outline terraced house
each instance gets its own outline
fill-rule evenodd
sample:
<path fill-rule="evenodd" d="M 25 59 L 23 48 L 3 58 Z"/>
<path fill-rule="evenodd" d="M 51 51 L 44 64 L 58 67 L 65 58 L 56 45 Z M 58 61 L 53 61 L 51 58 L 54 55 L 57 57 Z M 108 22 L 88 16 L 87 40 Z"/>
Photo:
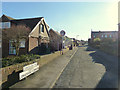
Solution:
<path fill-rule="evenodd" d="M 14 19 L 8 16 L 4 15 L 0 18 L 1 21 L 0 24 L 1 27 L 0 28 L 2 28 L 2 30 L 9 28 L 10 28 L 14 25 L 25 25 L 30 28 L 30 32 L 28 38 L 28 40 L 24 41 L 26 40 L 21 40 L 21 46 L 19 50 L 20 54 L 24 54 L 29 53 L 39 54 L 43 53 L 42 47 L 43 48 L 44 46 L 47 50 L 49 43 L 49 35 L 48 31 L 49 27 L 46 23 L 44 19 L 44 17 L 29 18 L 23 19 Z M 15 55 L 16 53 L 15 47 L 14 47 L 10 41 L 10 39 L 8 42 L 4 41 L 2 41 L 2 53 L 3 57 L 9 55 Z"/>
<path fill-rule="evenodd" d="M 91 31 L 91 40 L 94 40 L 96 38 L 100 38 L 101 40 L 105 38 L 111 38 L 113 40 L 118 40 L 118 31 Z"/>

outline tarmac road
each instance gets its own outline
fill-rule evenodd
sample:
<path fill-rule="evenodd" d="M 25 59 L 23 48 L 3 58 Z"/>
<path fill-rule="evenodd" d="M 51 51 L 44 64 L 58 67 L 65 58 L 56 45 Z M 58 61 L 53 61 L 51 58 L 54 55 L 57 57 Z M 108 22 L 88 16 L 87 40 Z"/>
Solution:
<path fill-rule="evenodd" d="M 78 51 L 76 53 L 72 58 L 57 81 L 54 86 L 54 88 L 117 88 L 118 86 L 118 61 L 117 57 L 112 56 L 97 50 L 95 50 L 89 47 L 85 46 L 81 47 L 79 47 Z"/>

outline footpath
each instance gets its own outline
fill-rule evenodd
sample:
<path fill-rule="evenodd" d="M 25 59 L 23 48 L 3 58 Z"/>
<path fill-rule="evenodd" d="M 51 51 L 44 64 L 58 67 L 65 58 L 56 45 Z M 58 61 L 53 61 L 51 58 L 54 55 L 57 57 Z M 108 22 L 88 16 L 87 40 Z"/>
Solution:
<path fill-rule="evenodd" d="M 10 88 L 52 88 L 63 71 L 64 69 L 67 65 L 78 49 L 76 46 L 73 50 L 70 50 L 65 53 L 63 54 L 65 55 L 62 55 L 56 58 L 47 64 L 40 68 L 40 70 L 35 73 L 34 74 L 19 82 L 11 86 Z"/>

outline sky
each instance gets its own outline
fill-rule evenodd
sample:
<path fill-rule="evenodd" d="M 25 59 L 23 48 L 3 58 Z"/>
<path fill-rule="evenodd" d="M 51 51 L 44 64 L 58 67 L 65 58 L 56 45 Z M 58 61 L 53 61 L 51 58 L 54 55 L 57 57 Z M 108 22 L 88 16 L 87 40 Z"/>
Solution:
<path fill-rule="evenodd" d="M 80 40 L 88 40 L 89 37 L 90 39 L 91 34 L 91 30 L 94 31 L 117 31 L 118 29 L 118 7 L 116 2 L 2 2 L 2 14 L 15 18 L 15 19 L 26 18 L 40 17 L 43 16 L 46 22 L 50 27 L 56 31 L 61 32 L 59 31 L 63 30 L 66 32 L 66 36 L 73 38 L 76 38 Z"/>

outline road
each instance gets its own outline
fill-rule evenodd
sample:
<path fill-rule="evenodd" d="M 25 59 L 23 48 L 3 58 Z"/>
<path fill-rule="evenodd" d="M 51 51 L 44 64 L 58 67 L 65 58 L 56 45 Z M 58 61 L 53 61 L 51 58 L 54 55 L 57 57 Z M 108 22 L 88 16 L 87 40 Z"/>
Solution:
<path fill-rule="evenodd" d="M 118 86 L 118 68 L 117 57 L 111 56 L 97 50 L 95 50 L 89 47 L 79 47 L 78 51 L 76 53 L 71 60 L 55 84 L 54 88 L 117 88 Z"/>
<path fill-rule="evenodd" d="M 116 88 L 118 84 L 118 66 L 117 57 L 109 55 L 106 54 L 100 51 L 92 49 L 92 48 L 86 46 L 83 46 L 79 47 L 69 51 L 63 55 L 57 58 L 43 67 L 37 72 L 26 79 L 19 82 L 14 85 L 11 86 L 11 88 Z"/>

